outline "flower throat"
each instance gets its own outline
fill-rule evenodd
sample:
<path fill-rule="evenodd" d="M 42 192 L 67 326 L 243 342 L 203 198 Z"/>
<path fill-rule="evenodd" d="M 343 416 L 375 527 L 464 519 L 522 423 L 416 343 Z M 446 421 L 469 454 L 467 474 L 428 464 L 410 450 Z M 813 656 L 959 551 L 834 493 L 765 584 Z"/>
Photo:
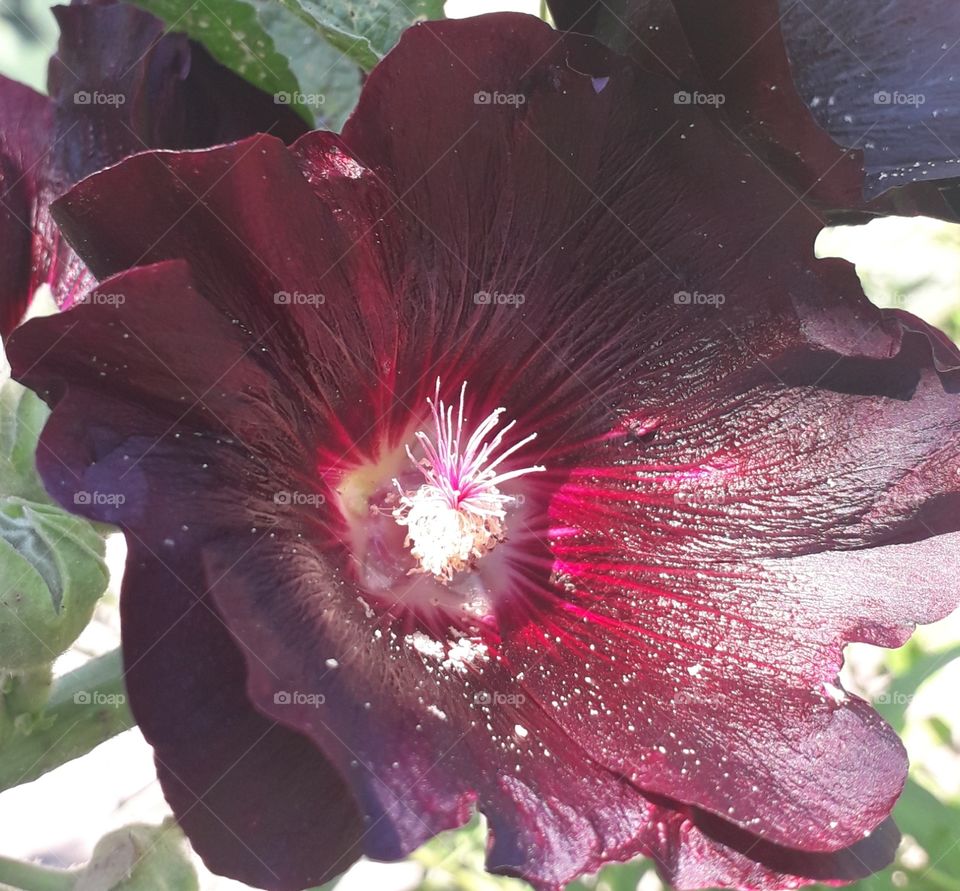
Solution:
<path fill-rule="evenodd" d="M 448 406 L 439 398 L 440 382 L 438 378 L 434 399 L 428 398 L 434 425 L 433 438 L 421 430 L 415 433 L 425 456 L 418 461 L 407 445 L 406 454 L 422 475 L 423 483 L 414 489 L 404 489 L 398 480 L 393 480 L 400 497 L 399 505 L 391 512 L 395 521 L 407 530 L 405 543 L 418 565 L 411 572 L 426 573 L 443 582 L 450 582 L 456 573 L 468 569 L 505 538 L 506 531 L 506 508 L 515 498 L 500 491 L 499 486 L 512 479 L 546 469 L 541 464 L 498 474 L 498 467 L 515 452 L 536 438 L 536 432 L 504 448 L 504 438 L 517 422 L 512 421 L 497 431 L 504 408 L 497 408 L 482 421 L 467 439 L 464 428 L 465 381 L 461 387 L 456 417 L 453 405 Z"/>

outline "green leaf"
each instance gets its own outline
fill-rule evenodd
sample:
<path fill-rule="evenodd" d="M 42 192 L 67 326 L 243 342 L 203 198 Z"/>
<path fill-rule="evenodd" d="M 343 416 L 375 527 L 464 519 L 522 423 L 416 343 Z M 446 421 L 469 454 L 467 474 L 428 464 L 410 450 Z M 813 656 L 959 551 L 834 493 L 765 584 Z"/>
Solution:
<path fill-rule="evenodd" d="M 171 820 L 159 827 L 139 824 L 127 826 L 102 838 L 95 847 L 90 861 L 78 877 L 73 891 L 199 891 L 198 877 L 188 855 L 184 838 Z"/>
<path fill-rule="evenodd" d="M 50 502 L 35 468 L 35 453 L 37 449 L 39 435 L 49 415 L 49 408 L 36 394 L 7 378 L 0 387 L 0 495 L 13 495 L 37 502 Z"/>
<path fill-rule="evenodd" d="M 97 601 L 107 587 L 108 573 L 104 560 L 105 542 L 89 522 L 51 505 L 34 502 L 15 496 L 0 497 L 0 669 L 17 672 L 32 669 L 50 663 L 72 644 L 91 618 Z"/>
<path fill-rule="evenodd" d="M 960 657 L 960 643 L 945 651 L 926 651 L 917 640 L 911 640 L 906 646 L 888 655 L 887 662 L 894 673 L 894 677 L 888 689 L 874 699 L 874 707 L 899 733 L 903 732 L 906 721 L 906 711 L 924 681 L 955 658 Z"/>
<path fill-rule="evenodd" d="M 604 868 L 595 876 L 582 878 L 569 884 L 566 891 L 611 891 L 635 891 L 642 878 L 653 869 L 652 862 L 644 860 L 638 860 L 623 864 L 612 864 Z"/>
<path fill-rule="evenodd" d="M 74 517 L 51 502 L 36 471 L 35 457 L 40 434 L 50 410 L 34 393 L 9 378 L 5 360 L 0 352 L 0 673 L 33 673 L 37 676 L 77 638 L 92 616 L 95 604 L 107 586 L 108 575 L 104 559 L 104 541 L 93 525 L 83 518 Z M 27 696 L 27 677 L 19 680 L 21 699 Z"/>
<path fill-rule="evenodd" d="M 136 4 L 161 18 L 173 30 L 182 32 L 204 45 L 219 62 L 275 97 L 279 103 L 292 105 L 308 123 L 339 129 L 356 102 L 360 89 L 360 69 L 370 70 L 396 43 L 404 29 L 417 20 L 443 18 L 443 0 L 372 0 L 361 2 L 334 2 L 330 0 L 133 0 Z"/>
<path fill-rule="evenodd" d="M 301 19 L 282 5 L 278 0 L 251 0 L 255 3 L 260 23 L 271 36 L 278 51 L 285 56 L 299 84 L 301 105 L 305 105 L 313 113 L 316 125 L 339 131 L 358 100 L 361 85 L 360 70 L 355 63 L 335 49 L 314 31 L 305 28 Z"/>
<path fill-rule="evenodd" d="M 484 867 L 487 832 L 486 822 L 477 816 L 461 829 L 441 833 L 414 852 L 412 858 L 424 868 L 424 875 L 417 891 L 448 891 L 453 888 L 469 891 L 525 891 L 530 888 L 525 882 L 486 873 Z"/>
<path fill-rule="evenodd" d="M 280 0 L 283 4 L 345 56 L 368 72 L 396 43 L 405 28 L 417 21 L 443 18 L 443 0 L 336 0 Z"/>
<path fill-rule="evenodd" d="M 312 124 L 312 115 L 309 109 L 294 99 L 300 94 L 300 86 L 285 57 L 277 48 L 273 39 L 261 23 L 257 6 L 246 0 L 133 0 L 136 4 L 162 19 L 172 30 L 183 32 L 204 45 L 219 62 L 269 94 L 291 97 L 291 104 Z"/>
<path fill-rule="evenodd" d="M 957 843 L 956 829 L 960 824 L 960 809 L 940 800 L 913 780 L 908 781 L 894 812 L 897 822 L 908 841 L 899 854 L 897 868 L 903 877 L 895 887 L 926 891 L 948 888 L 960 888 L 960 847 Z M 910 838 L 926 853 L 926 858 L 911 856 Z M 943 881 L 943 877 L 952 877 L 952 884 Z M 879 887 L 894 888 L 888 878 L 888 885 Z"/>

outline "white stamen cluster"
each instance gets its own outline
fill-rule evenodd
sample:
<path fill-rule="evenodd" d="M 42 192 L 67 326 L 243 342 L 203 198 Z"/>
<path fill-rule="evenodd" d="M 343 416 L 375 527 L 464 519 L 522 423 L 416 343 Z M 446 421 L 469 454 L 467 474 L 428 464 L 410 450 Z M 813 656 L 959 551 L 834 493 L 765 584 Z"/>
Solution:
<path fill-rule="evenodd" d="M 424 476 L 424 483 L 414 491 L 405 491 L 395 479 L 401 502 L 391 513 L 398 524 L 407 527 L 406 544 L 420 565 L 413 572 L 429 573 L 439 580 L 449 583 L 457 572 L 467 569 L 505 537 L 506 506 L 515 499 L 499 491 L 500 484 L 528 473 L 546 470 L 544 466 L 533 466 L 498 474 L 495 469 L 511 455 L 536 437 L 535 433 L 499 452 L 505 435 L 517 423 L 513 420 L 485 442 L 498 425 L 504 408 L 497 408 L 479 425 L 467 441 L 463 442 L 465 382 L 461 388 L 458 409 L 455 423 L 453 406 L 447 406 L 439 398 L 440 382 L 438 378 L 434 400 L 428 399 L 435 427 L 435 442 L 422 430 L 415 434 L 426 456 L 418 462 L 407 445 L 407 455 Z"/>

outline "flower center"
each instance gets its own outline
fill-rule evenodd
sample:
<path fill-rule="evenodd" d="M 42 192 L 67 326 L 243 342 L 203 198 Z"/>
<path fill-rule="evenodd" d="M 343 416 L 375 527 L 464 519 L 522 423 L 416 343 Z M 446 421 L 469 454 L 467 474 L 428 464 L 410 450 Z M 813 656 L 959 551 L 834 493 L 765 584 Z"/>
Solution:
<path fill-rule="evenodd" d="M 546 505 L 551 490 L 542 466 L 517 467 L 515 453 L 533 440 L 535 436 L 509 438 L 515 424 L 501 424 L 504 408 L 498 408 L 477 424 L 466 418 L 466 384 L 451 407 L 439 399 L 439 381 L 434 397 L 427 400 L 432 416 L 418 433 L 414 425 L 363 453 L 363 459 L 339 471 L 319 469 L 322 475 L 333 480 L 332 490 L 344 527 L 335 531 L 339 542 L 346 545 L 344 571 L 354 581 L 365 609 L 375 612 L 405 634 L 420 630 L 438 640 L 445 639 L 451 628 L 468 635 L 494 633 L 500 620 L 527 591 L 542 589 L 554 566 L 547 548 Z"/>
<path fill-rule="evenodd" d="M 407 530 L 404 544 L 418 562 L 413 572 L 428 574 L 445 583 L 452 581 L 455 574 L 468 569 L 506 537 L 506 508 L 515 498 L 500 491 L 499 486 L 509 480 L 546 469 L 537 465 L 500 473 L 497 468 L 509 457 L 536 437 L 535 432 L 512 445 L 504 446 L 505 437 L 517 422 L 512 421 L 497 431 L 504 408 L 497 408 L 487 416 L 467 439 L 464 429 L 464 408 L 466 381 L 461 387 L 457 412 L 439 399 L 440 382 L 438 378 L 434 399 L 427 399 L 434 423 L 433 438 L 419 430 L 415 435 L 425 456 L 418 461 L 407 445 L 406 455 L 424 478 L 418 488 L 405 490 L 396 478 L 393 482 L 399 493 L 399 504 L 392 512 L 393 519 Z"/>

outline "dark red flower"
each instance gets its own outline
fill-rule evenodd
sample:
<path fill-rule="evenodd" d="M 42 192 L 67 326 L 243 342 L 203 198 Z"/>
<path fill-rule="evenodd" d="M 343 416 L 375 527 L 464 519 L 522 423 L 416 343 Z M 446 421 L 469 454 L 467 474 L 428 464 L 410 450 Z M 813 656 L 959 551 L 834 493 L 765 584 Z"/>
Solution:
<path fill-rule="evenodd" d="M 38 458 L 49 491 L 71 508 L 76 490 L 114 495 L 86 501 L 84 514 L 122 526 L 130 546 L 121 607 L 130 704 L 155 752 L 165 794 L 196 848 L 213 869 L 268 888 L 306 888 L 340 872 L 359 854 L 393 860 L 480 809 L 492 828 L 488 867 L 549 890 L 606 862 L 646 854 L 676 887 L 772 888 L 854 880 L 890 862 L 898 836 L 888 816 L 906 775 L 906 754 L 891 728 L 837 680 L 847 641 L 893 646 L 958 603 L 960 353 L 943 337 L 909 316 L 873 309 L 847 263 L 813 259 L 812 243 L 823 222 L 735 143 L 708 108 L 673 103 L 675 86 L 578 37 L 562 36 L 531 17 L 502 15 L 415 26 L 370 77 L 342 136 L 312 132 L 289 149 L 268 135 L 201 152 L 146 152 L 79 183 L 55 208 L 64 231 L 115 300 L 23 325 L 9 345 L 15 375 L 56 404 Z"/>
<path fill-rule="evenodd" d="M 960 5 L 950 0 L 893 0 L 874 10 L 840 0 L 729 0 L 723 3 L 703 3 L 696 0 L 621 0 L 609 4 L 588 0 L 553 0 L 550 5 L 559 27 L 602 36 L 650 70 L 671 77 L 694 96 L 721 96 L 720 113 L 730 132 L 749 151 L 754 152 L 795 195 L 830 210 L 929 215 L 960 222 L 960 172 L 956 156 L 960 148 L 960 80 L 955 75 L 960 47 Z"/>
<path fill-rule="evenodd" d="M 50 203 L 81 178 L 140 150 L 159 147 L 188 149 L 213 145 L 265 130 L 292 141 L 307 129 L 293 112 L 213 61 L 205 50 L 182 35 L 170 33 L 159 19 L 125 3 L 60 6 L 53 10 L 61 30 L 60 44 L 49 70 L 49 98 L 0 76 L 0 334 L 5 336 L 20 321 L 38 286 L 48 284 L 59 307 L 66 308 L 94 282 L 86 269 L 62 239 L 48 212 Z"/>

